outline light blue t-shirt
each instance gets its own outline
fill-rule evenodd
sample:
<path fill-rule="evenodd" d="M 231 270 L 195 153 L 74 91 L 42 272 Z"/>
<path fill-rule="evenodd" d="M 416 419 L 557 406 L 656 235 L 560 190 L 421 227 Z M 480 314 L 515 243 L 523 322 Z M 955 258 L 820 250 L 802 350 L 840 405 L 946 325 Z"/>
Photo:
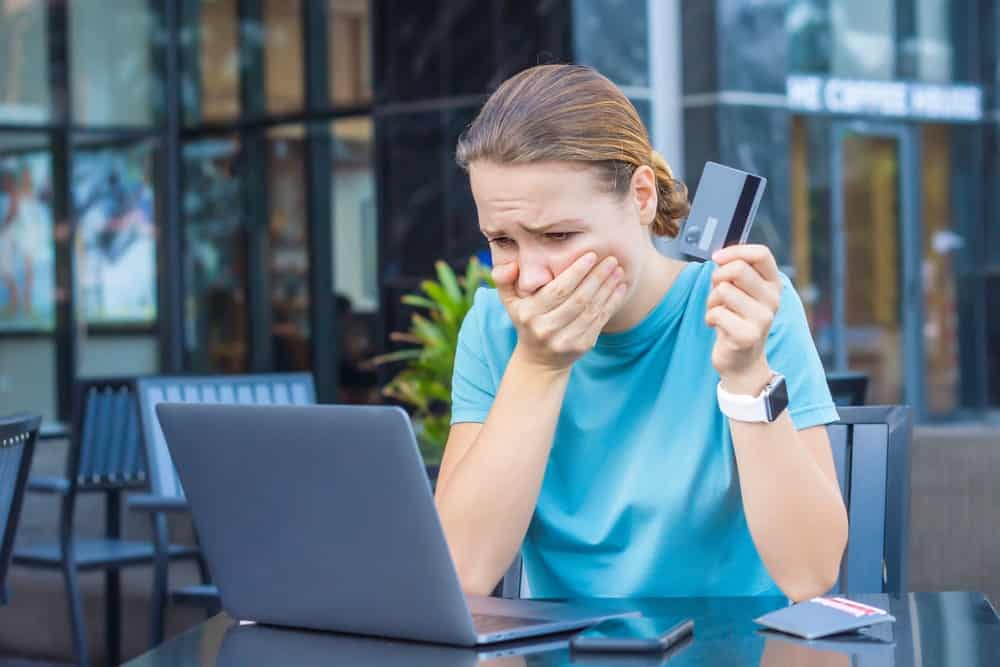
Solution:
<path fill-rule="evenodd" d="M 715 392 L 719 378 L 710 361 L 715 334 L 704 322 L 713 263 L 686 265 L 660 303 L 633 329 L 599 336 L 595 347 L 573 365 L 538 503 L 522 548 L 526 576 L 535 597 L 614 596 L 635 597 L 780 594 L 753 545 L 745 519 L 728 421 L 719 410 Z M 495 290 L 481 287 L 460 332 L 453 379 L 452 423 L 485 421 L 517 339 L 516 331 Z M 838 420 L 800 299 L 785 275 L 780 306 L 765 347 L 771 369 L 786 375 L 792 420 L 798 430 Z"/>

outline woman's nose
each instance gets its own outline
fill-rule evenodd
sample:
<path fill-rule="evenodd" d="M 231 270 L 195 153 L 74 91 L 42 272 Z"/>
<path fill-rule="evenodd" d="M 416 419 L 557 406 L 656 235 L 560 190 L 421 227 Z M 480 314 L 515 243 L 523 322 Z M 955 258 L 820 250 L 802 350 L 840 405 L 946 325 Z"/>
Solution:
<path fill-rule="evenodd" d="M 518 284 L 517 285 L 519 293 L 523 296 L 530 296 L 546 284 L 552 279 L 551 273 L 545 264 L 536 260 L 530 260 L 521 259 L 519 262 Z"/>

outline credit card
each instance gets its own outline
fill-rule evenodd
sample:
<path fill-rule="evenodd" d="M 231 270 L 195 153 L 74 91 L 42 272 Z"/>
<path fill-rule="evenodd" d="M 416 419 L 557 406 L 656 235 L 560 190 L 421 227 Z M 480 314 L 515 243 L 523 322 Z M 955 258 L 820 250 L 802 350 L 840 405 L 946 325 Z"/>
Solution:
<path fill-rule="evenodd" d="M 690 258 L 707 261 L 713 253 L 724 247 L 746 242 L 766 186 L 766 178 L 710 161 L 705 164 L 689 214 L 679 235 L 680 250 Z"/>

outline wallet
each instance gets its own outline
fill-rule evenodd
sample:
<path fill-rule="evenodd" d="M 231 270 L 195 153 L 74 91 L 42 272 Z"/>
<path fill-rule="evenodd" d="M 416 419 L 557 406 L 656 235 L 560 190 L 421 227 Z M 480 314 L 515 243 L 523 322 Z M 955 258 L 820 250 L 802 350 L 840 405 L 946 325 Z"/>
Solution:
<path fill-rule="evenodd" d="M 815 639 L 853 631 L 883 623 L 894 622 L 895 618 L 885 610 L 843 597 L 818 597 L 813 599 L 782 608 L 754 619 L 756 623 L 770 629 L 807 639 Z"/>

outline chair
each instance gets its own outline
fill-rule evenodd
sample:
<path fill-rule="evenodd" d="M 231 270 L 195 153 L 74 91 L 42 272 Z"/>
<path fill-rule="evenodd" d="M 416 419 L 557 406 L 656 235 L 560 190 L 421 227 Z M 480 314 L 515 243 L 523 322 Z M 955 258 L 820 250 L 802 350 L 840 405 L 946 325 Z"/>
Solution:
<path fill-rule="evenodd" d="M 20 567 L 62 571 L 66 587 L 74 655 L 78 665 L 89 665 L 90 660 L 78 578 L 79 572 L 104 570 L 105 574 L 106 644 L 107 660 L 111 665 L 120 663 L 120 568 L 150 564 L 155 556 L 152 542 L 124 540 L 121 533 L 121 497 L 123 492 L 145 488 L 147 481 L 145 461 L 141 450 L 135 397 L 132 378 L 103 378 L 77 382 L 74 387 L 72 435 L 68 452 L 65 477 L 37 477 L 29 480 L 29 492 L 59 496 L 61 503 L 58 541 L 23 546 L 15 551 L 13 561 Z M 105 493 L 105 537 L 97 539 L 77 539 L 73 533 L 77 494 Z M 197 556 L 197 549 L 170 544 L 166 552 L 170 558 Z"/>
<path fill-rule="evenodd" d="M 202 568 L 202 584 L 182 587 L 168 593 L 168 555 L 164 546 L 168 544 L 167 514 L 188 514 L 187 503 L 155 412 L 155 406 L 162 402 L 265 404 L 289 404 L 302 405 L 315 403 L 315 392 L 311 373 L 288 373 L 265 375 L 185 376 L 166 376 L 141 378 L 136 383 L 143 439 L 150 472 L 150 494 L 130 497 L 129 505 L 131 509 L 148 513 L 151 520 L 156 552 L 150 623 L 150 646 L 154 647 L 163 641 L 167 598 L 176 603 L 199 606 L 211 615 L 219 608 L 218 590 L 210 584 L 210 577 L 201 558 L 198 565 Z"/>
<path fill-rule="evenodd" d="M 838 478 L 849 516 L 849 537 L 837 584 L 833 590 L 850 594 L 869 593 L 901 594 L 907 590 L 907 552 L 909 533 L 910 444 L 912 436 L 912 416 L 909 406 L 860 406 L 838 408 L 841 421 L 828 425 L 828 431 Z M 514 598 L 531 595 L 519 554 L 497 588 L 501 597 Z"/>
<path fill-rule="evenodd" d="M 6 576 L 10 562 L 25 490 L 41 418 L 35 415 L 19 414 L 0 419 L 0 606 L 6 605 L 8 598 L 6 586 Z"/>
<path fill-rule="evenodd" d="M 833 372 L 827 374 L 827 383 L 834 402 L 838 406 L 860 406 L 865 404 L 867 393 L 869 378 L 867 374 L 859 372 Z"/>

